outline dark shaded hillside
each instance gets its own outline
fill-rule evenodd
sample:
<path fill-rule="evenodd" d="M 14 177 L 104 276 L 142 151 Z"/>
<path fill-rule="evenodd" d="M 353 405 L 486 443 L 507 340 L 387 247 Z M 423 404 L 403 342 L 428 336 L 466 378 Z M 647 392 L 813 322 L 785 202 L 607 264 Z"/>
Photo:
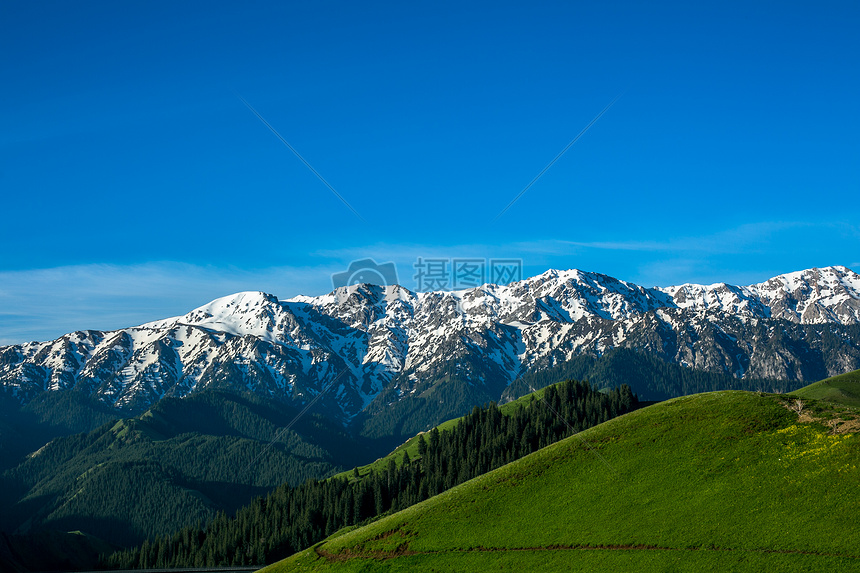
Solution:
<path fill-rule="evenodd" d="M 224 392 L 206 392 L 184 399 L 164 399 L 139 417 L 108 423 L 91 432 L 57 438 L 2 475 L 6 487 L 1 510 L 3 531 L 23 533 L 45 529 L 81 530 L 118 545 L 137 544 L 146 537 L 167 533 L 182 527 L 209 521 L 218 511 L 230 512 L 281 483 L 298 484 L 309 478 L 325 476 L 371 457 L 367 449 L 349 436 L 341 426 L 318 416 L 306 415 L 288 431 L 282 431 L 298 411 L 281 403 Z"/>
<path fill-rule="evenodd" d="M 23 536 L 0 533 L 0 570 L 5 573 L 33 571 L 83 570 L 94 570 L 98 564 L 98 554 L 113 550 L 108 544 L 91 536 L 77 532 L 44 531 L 37 534 Z"/>
<path fill-rule="evenodd" d="M 789 392 L 803 383 L 797 381 L 738 378 L 724 374 L 693 369 L 663 360 L 657 356 L 626 348 L 618 348 L 609 351 L 600 357 L 582 355 L 543 370 L 531 372 L 513 382 L 502 394 L 502 402 L 511 400 L 563 379 L 573 378 L 587 380 L 599 388 L 610 388 L 627 383 L 641 400 L 658 401 L 691 394 L 721 390 L 742 390 L 781 393 Z"/>
<path fill-rule="evenodd" d="M 468 412 L 476 405 L 497 401 L 505 386 L 499 385 L 489 392 L 487 385 L 472 385 L 465 379 L 456 374 L 457 367 L 451 367 L 442 373 L 441 377 L 427 390 L 416 395 L 399 398 L 396 382 L 382 392 L 367 409 L 359 414 L 351 425 L 360 436 L 379 440 L 391 449 L 419 432 L 427 430 L 447 420 L 461 416 Z M 552 382 L 558 382 L 564 379 L 560 377 Z"/>
<path fill-rule="evenodd" d="M 83 432 L 92 431 L 110 420 L 117 419 L 120 414 L 102 403 L 80 392 L 44 392 L 22 407 L 17 399 L 4 393 L 0 393 L 0 471 L 10 468 L 20 462 L 22 457 L 57 437 Z"/>

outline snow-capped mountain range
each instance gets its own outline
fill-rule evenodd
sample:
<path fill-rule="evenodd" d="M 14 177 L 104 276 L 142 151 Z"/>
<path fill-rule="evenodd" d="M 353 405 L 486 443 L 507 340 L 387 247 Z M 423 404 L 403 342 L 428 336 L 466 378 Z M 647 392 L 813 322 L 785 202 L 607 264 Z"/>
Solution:
<path fill-rule="evenodd" d="M 165 396 L 183 396 L 208 388 L 236 387 L 302 404 L 323 393 L 318 403 L 326 412 L 346 422 L 377 400 L 393 401 L 423 393 L 442 381 L 485 386 L 496 395 L 521 374 L 586 353 L 599 355 L 614 347 L 637 348 L 683 365 L 745 377 L 809 380 L 860 368 L 860 275 L 847 268 L 837 266 L 793 272 L 750 286 L 688 284 L 663 288 L 646 288 L 597 273 L 553 270 L 509 285 L 487 285 L 463 291 L 416 293 L 400 286 L 362 285 L 343 287 L 321 297 L 300 296 L 284 301 L 263 292 L 244 292 L 221 298 L 181 316 L 116 331 L 78 331 L 51 341 L 0 347 L 0 387 L 25 403 L 43 391 L 79 390 L 121 410 L 139 411 Z"/>

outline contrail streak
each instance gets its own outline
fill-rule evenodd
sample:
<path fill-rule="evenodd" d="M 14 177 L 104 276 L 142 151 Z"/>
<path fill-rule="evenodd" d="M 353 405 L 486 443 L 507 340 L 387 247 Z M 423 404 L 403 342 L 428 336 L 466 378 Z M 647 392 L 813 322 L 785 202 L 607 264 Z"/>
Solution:
<path fill-rule="evenodd" d="M 497 214 L 493 221 L 497 220 L 525 194 L 566 152 L 569 148 L 579 140 L 614 104 L 624 93 L 617 96 L 596 116 L 582 129 L 576 137 L 572 140 L 554 157 L 550 163 L 539 172 L 499 214 Z"/>
<path fill-rule="evenodd" d="M 363 222 L 368 223 L 349 202 L 320 174 L 292 145 L 252 106 L 243 98 L 240 95 L 236 94 L 248 109 L 253 112 L 260 121 L 312 172 L 339 200 Z"/>

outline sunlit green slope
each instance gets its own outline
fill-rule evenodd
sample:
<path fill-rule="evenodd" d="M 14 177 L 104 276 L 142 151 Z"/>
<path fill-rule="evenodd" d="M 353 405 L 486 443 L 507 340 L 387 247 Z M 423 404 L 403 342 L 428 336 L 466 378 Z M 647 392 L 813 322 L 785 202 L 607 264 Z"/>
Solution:
<path fill-rule="evenodd" d="M 524 571 L 860 571 L 860 531 L 856 520 L 860 491 L 860 446 L 857 434 L 833 434 L 824 424 L 799 422 L 798 414 L 785 407 L 789 398 L 741 392 L 715 392 L 671 400 L 616 418 L 371 525 L 336 536 L 265 570 L 269 573 L 293 571 L 493 571 L 509 569 Z"/>
<path fill-rule="evenodd" d="M 802 398 L 808 398 L 852 406 L 860 407 L 860 369 L 855 371 L 825 379 L 794 391 L 791 395 L 796 395 Z"/>

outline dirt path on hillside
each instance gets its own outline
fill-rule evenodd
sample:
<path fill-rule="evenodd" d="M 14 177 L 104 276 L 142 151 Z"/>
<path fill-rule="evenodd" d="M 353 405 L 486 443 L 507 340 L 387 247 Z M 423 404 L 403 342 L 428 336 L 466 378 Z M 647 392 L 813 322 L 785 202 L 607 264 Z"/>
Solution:
<path fill-rule="evenodd" d="M 349 549 L 336 553 L 327 552 L 321 543 L 313 548 L 318 556 L 328 561 L 340 562 L 352 559 L 372 559 L 383 560 L 416 555 L 437 555 L 449 553 L 492 552 L 529 552 L 552 551 L 674 551 L 678 552 L 697 551 L 743 552 L 754 553 L 787 554 L 795 554 L 828 557 L 838 557 L 860 560 L 860 555 L 794 550 L 756 549 L 743 549 L 713 546 L 682 548 L 640 544 L 596 545 L 583 544 L 573 545 L 553 545 L 547 546 L 510 548 L 478 547 L 466 549 L 454 549 L 443 551 L 413 551 L 408 548 L 408 543 L 404 543 L 391 551 L 358 551 Z"/>

